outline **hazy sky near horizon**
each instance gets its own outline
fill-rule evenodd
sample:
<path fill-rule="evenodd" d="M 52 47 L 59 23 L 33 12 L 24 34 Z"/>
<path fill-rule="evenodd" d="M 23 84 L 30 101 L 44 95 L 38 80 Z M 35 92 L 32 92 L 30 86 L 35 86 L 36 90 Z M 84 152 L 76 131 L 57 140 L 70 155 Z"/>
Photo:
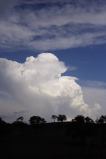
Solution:
<path fill-rule="evenodd" d="M 53 1 L 45 0 L 1 0 L 0 3 L 0 116 L 9 121 L 14 120 L 21 115 L 25 116 L 27 118 L 32 115 L 40 115 L 44 117 L 48 120 L 53 113 L 56 114 L 62 113 L 71 118 L 78 114 L 83 114 L 93 116 L 91 117 L 96 117 L 102 114 L 106 114 L 106 103 L 105 99 L 106 95 L 106 32 L 106 4 L 105 0 L 52 0 Z"/>

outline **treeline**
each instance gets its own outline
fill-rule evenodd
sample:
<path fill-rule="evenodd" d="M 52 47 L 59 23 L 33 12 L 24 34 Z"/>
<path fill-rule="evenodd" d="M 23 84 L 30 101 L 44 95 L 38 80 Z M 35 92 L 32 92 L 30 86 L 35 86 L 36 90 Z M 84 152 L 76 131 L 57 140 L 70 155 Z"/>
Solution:
<path fill-rule="evenodd" d="M 60 115 L 52 115 L 51 118 L 52 122 L 50 123 L 60 122 L 64 122 L 77 123 L 82 124 L 86 123 L 84 124 L 88 123 L 103 124 L 105 124 L 106 122 L 106 115 L 102 115 L 98 118 L 95 120 L 94 120 L 88 116 L 86 117 L 82 115 L 77 115 L 76 117 L 69 121 L 67 121 L 67 116 L 63 114 L 58 114 Z M 45 120 L 46 119 L 40 116 L 34 116 L 36 115 L 32 116 L 29 118 L 29 123 L 30 125 L 43 124 L 48 122 Z M 24 121 L 24 117 L 22 116 L 20 116 L 11 124 L 22 123 L 29 124 Z M 9 124 L 5 121 L 4 121 L 0 116 L 0 124 Z"/>
<path fill-rule="evenodd" d="M 88 116 L 86 117 L 82 115 L 78 115 L 70 121 L 67 121 L 67 116 L 63 114 L 59 114 L 61 115 L 52 115 L 51 118 L 52 121 L 49 124 L 43 117 L 37 116 L 31 116 L 29 119 L 29 123 L 26 123 L 23 116 L 18 117 L 14 122 L 10 124 L 6 122 L 1 118 L 0 119 L 0 153 L 0 157 L 8 159 L 9 158 L 13 158 L 17 159 L 22 158 L 36 158 L 40 159 L 44 158 L 49 159 L 106 159 L 106 116 L 102 115 L 97 119 L 95 121 L 89 117 Z"/>

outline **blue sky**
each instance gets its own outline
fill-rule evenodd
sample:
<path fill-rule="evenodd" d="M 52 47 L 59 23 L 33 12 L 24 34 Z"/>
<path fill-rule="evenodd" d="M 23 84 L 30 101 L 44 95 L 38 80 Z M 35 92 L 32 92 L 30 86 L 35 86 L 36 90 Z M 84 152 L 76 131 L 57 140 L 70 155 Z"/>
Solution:
<path fill-rule="evenodd" d="M 37 58 L 40 53 L 48 52 L 52 53 L 58 57 L 59 61 L 63 61 L 68 68 L 66 72 L 64 70 L 62 75 L 71 77 L 73 76 L 79 79 L 77 83 L 80 85 L 83 91 L 85 101 L 92 105 L 95 103 L 101 106 L 101 113 L 106 112 L 105 104 L 105 100 L 106 90 L 105 92 L 106 84 L 106 75 L 105 71 L 106 65 L 106 4 L 105 0 L 90 0 L 92 1 L 84 0 L 51 0 L 53 1 L 45 0 L 8 0 L 8 2 L 5 0 L 1 0 L 0 3 L 0 59 L 6 59 L 20 63 L 25 63 L 27 57 L 33 56 Z M 91 95 L 95 95 L 92 98 Z M 4 72 L 5 70 L 1 71 Z M 4 74 L 3 77 L 4 80 Z M 6 85 L 6 83 L 3 84 Z"/>

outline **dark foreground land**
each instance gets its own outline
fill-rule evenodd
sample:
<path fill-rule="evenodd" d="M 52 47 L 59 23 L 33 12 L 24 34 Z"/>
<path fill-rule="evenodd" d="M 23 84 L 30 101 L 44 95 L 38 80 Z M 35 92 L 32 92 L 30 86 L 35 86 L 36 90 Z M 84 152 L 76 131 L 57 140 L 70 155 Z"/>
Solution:
<path fill-rule="evenodd" d="M 61 123 L 47 123 L 36 125 L 33 126 L 18 122 L 19 123 L 9 124 L 1 124 L 0 127 L 0 155 L 4 157 L 0 157 L 2 159 L 6 158 L 7 159 L 13 159 L 11 158 L 18 159 L 22 158 L 37 159 L 106 159 L 106 124 L 94 124 L 96 123 L 80 124 L 67 122 Z"/>

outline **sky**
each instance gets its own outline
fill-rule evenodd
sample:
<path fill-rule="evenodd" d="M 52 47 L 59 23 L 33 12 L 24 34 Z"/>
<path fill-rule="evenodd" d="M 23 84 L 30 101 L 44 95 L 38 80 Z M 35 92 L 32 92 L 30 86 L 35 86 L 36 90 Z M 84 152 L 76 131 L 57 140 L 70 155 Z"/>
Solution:
<path fill-rule="evenodd" d="M 53 1 L 45 0 L 1 0 L 0 3 L 0 116 L 5 120 L 11 122 L 20 116 L 24 116 L 26 121 L 32 115 L 39 115 L 46 118 L 49 122 L 52 114 L 66 114 L 69 120 L 79 114 L 96 118 L 103 114 L 104 116 L 106 113 L 106 103 L 105 99 L 106 95 L 106 73 L 105 75 L 106 61 L 106 4 L 105 0 L 51 0 Z"/>

